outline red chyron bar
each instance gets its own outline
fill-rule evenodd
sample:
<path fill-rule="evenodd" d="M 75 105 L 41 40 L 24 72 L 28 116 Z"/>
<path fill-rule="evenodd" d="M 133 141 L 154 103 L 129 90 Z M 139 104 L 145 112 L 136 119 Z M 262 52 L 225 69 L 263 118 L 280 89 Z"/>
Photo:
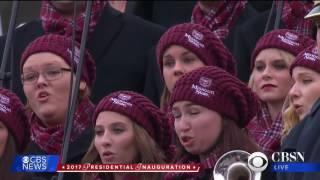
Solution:
<path fill-rule="evenodd" d="M 57 167 L 57 172 L 199 172 L 200 166 L 201 165 L 193 164 L 145 164 L 139 163 L 141 164 L 63 164 L 65 165 L 59 164 Z"/>

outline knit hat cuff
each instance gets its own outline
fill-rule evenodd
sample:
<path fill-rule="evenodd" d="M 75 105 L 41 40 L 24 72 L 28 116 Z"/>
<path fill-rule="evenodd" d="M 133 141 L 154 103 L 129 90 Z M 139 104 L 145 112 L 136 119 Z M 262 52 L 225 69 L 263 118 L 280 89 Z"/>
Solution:
<path fill-rule="evenodd" d="M 154 132 L 150 130 L 154 129 L 150 123 L 148 122 L 150 121 L 141 121 L 141 117 L 139 117 L 139 114 L 141 114 L 141 109 L 135 105 L 129 102 L 127 102 L 119 98 L 114 97 L 110 97 L 104 104 L 103 106 L 100 106 L 100 108 L 96 110 L 94 117 L 94 123 L 96 123 L 96 120 L 99 114 L 100 113 L 104 111 L 109 111 L 116 112 L 118 113 L 126 116 L 139 125 L 146 129 L 150 136 L 154 138 L 155 136 Z"/>
<path fill-rule="evenodd" d="M 237 111 L 233 103 L 235 102 L 230 102 L 228 98 L 223 98 L 215 93 L 214 91 L 206 89 L 203 88 L 194 84 L 193 84 L 189 87 L 180 84 L 181 86 L 175 88 L 174 92 L 177 92 L 173 94 L 172 95 L 170 99 L 170 107 L 172 107 L 173 106 L 175 102 L 184 101 L 190 101 L 196 104 L 201 106 L 206 107 L 214 111 L 215 111 L 222 116 L 234 121 L 239 125 L 238 122 L 239 117 L 237 117 Z M 189 90 L 185 88 L 190 88 Z"/>

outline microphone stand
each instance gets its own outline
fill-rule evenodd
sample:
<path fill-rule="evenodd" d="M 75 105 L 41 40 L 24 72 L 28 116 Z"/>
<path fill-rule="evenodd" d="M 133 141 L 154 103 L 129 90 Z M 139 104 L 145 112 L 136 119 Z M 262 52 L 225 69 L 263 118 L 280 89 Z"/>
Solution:
<path fill-rule="evenodd" d="M 83 65 L 84 57 L 86 42 L 89 23 L 91 14 L 92 2 L 93 1 L 87 1 L 86 4 L 86 12 L 85 21 L 84 25 L 81 39 L 80 52 L 80 59 L 76 73 L 76 81 L 74 86 L 72 86 L 73 92 L 71 95 L 71 104 L 68 104 L 71 106 L 70 111 L 68 114 L 69 118 L 68 116 L 66 123 L 65 121 L 66 130 L 64 133 L 64 138 L 62 154 L 61 164 L 65 164 L 67 159 L 67 155 L 69 147 L 70 138 L 72 129 L 74 114 L 76 106 L 76 103 L 78 95 L 78 91 L 80 83 L 82 69 Z M 58 175 L 58 180 L 62 180 L 65 173 L 61 172 Z"/>
<path fill-rule="evenodd" d="M 77 13 L 77 1 L 74 1 L 73 18 L 71 23 L 73 31 L 72 31 L 71 48 L 71 58 L 73 61 L 74 57 L 75 41 L 75 25 Z M 73 91 L 73 88 L 70 88 L 69 93 L 68 103 L 68 107 L 67 112 L 66 119 L 65 123 L 68 119 L 69 116 L 70 118 L 71 107 L 72 99 L 71 99 Z M 73 83 L 74 79 L 73 74 L 72 72 L 70 75 L 70 87 L 73 87 Z M 71 63 L 71 69 L 74 70 L 74 65 L 75 64 Z M 64 132 L 67 132 L 67 126 L 64 126 Z M 65 137 L 67 136 L 64 136 L 63 142 L 65 141 Z"/>
<path fill-rule="evenodd" d="M 284 4 L 284 0 L 280 1 L 279 2 L 279 6 L 277 7 L 277 11 L 274 27 L 274 29 L 279 29 L 280 25 L 280 22 L 283 8 Z"/>
<path fill-rule="evenodd" d="M 280 1 L 279 0 L 279 5 L 277 7 L 276 12 L 276 16 L 274 24 L 274 29 L 279 29 L 280 25 L 280 22 L 283 8 L 284 4 L 284 0 Z M 274 0 L 272 3 L 270 12 L 268 18 L 267 23 L 265 27 L 264 34 L 266 34 L 268 32 L 270 24 L 271 18 L 273 14 L 274 8 L 276 5 L 276 0 Z"/>
<path fill-rule="evenodd" d="M 273 14 L 274 9 L 276 2 L 275 4 L 275 0 L 272 2 L 270 13 L 269 11 L 269 13 L 267 22 L 265 27 L 264 34 L 266 34 L 268 32 L 271 19 L 271 18 Z"/>
<path fill-rule="evenodd" d="M 13 3 L 11 13 L 10 21 L 8 29 L 8 34 L 7 32 L 6 40 L 4 48 L 3 55 L 1 63 L 0 74 L 0 87 L 4 87 L 4 81 L 8 79 L 10 79 L 10 73 L 5 73 L 9 54 L 10 50 L 12 50 L 11 46 L 13 33 L 14 31 L 17 13 L 18 5 L 19 5 L 19 1 L 14 0 Z"/>

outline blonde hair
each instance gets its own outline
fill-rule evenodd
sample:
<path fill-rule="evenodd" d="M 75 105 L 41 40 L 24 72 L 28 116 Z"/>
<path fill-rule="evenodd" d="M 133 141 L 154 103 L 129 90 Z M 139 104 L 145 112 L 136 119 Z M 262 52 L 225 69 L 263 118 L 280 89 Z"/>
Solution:
<path fill-rule="evenodd" d="M 299 117 L 296 112 L 295 113 L 294 107 L 290 100 L 289 96 L 287 96 L 283 105 L 282 113 L 283 125 L 282 138 L 281 136 L 282 141 L 283 141 L 285 137 L 289 134 L 291 130 L 299 121 Z"/>
<path fill-rule="evenodd" d="M 134 162 L 137 163 L 141 163 L 160 164 L 165 163 L 166 158 L 163 152 L 156 142 L 151 137 L 146 130 L 137 124 L 133 122 L 133 128 L 135 140 L 134 140 L 136 145 L 137 145 L 139 155 L 138 160 L 140 162 Z M 99 154 L 94 144 L 94 140 L 92 140 L 92 142 L 87 152 L 83 158 L 82 163 L 98 164 L 102 164 Z M 160 173 L 135 173 L 133 174 L 139 177 L 139 179 L 160 179 L 161 175 Z M 102 177 L 107 177 L 112 178 L 113 174 L 112 173 L 106 174 L 108 173 L 84 173 L 83 176 L 83 180 L 88 180 L 92 179 L 97 176 Z"/>
<path fill-rule="evenodd" d="M 266 48 L 268 49 L 272 49 L 278 52 L 280 56 L 284 59 L 288 66 L 290 66 L 293 61 L 294 61 L 295 57 L 296 56 L 294 56 L 290 53 L 286 51 L 280 49 L 274 48 Z M 248 86 L 250 88 L 255 92 L 256 90 L 255 91 L 254 79 L 255 73 L 254 66 L 256 65 L 253 65 L 253 68 L 249 79 Z M 264 50 L 266 49 L 261 50 L 260 52 Z M 258 56 L 260 54 L 259 52 Z M 256 60 L 255 58 L 254 62 Z"/>

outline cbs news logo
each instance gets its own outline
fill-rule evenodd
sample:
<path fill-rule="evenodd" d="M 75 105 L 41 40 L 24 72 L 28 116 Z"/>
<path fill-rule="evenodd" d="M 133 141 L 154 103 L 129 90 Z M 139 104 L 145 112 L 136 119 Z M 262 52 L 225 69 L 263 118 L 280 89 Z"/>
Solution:
<path fill-rule="evenodd" d="M 264 153 L 260 152 L 255 152 L 251 154 L 248 158 L 248 166 L 252 171 L 257 172 L 261 172 L 265 170 L 267 168 L 268 164 L 268 159 L 266 155 Z"/>
<path fill-rule="evenodd" d="M 260 152 L 255 152 L 251 154 L 245 151 L 239 150 L 234 150 L 226 153 L 220 157 L 215 165 L 213 172 L 213 176 L 215 180 L 220 180 L 243 179 L 260 179 L 261 177 L 262 172 L 267 169 L 268 163 L 268 159 L 266 155 Z"/>

